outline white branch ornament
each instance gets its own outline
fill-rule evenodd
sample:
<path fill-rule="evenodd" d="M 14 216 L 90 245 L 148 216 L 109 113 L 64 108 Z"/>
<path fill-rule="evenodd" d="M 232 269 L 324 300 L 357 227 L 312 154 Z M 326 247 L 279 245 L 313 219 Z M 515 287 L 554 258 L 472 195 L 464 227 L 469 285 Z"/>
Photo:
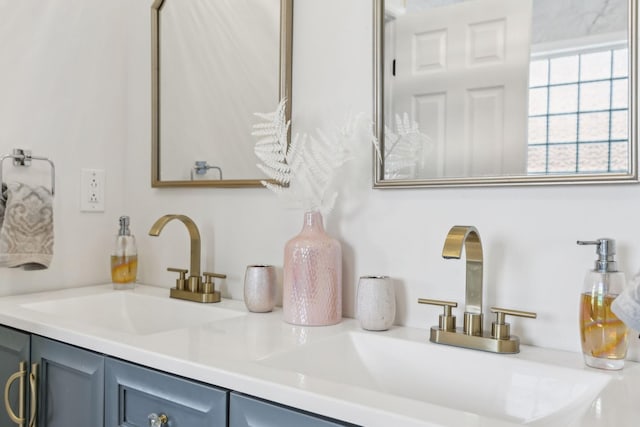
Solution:
<path fill-rule="evenodd" d="M 408 114 L 404 113 L 402 117 L 397 114 L 395 117 L 396 132 L 394 133 L 390 128 L 385 126 L 384 151 L 384 171 L 385 179 L 414 178 L 421 154 L 425 150 L 430 151 L 432 147 L 431 140 L 428 136 L 420 131 L 418 123 L 410 119 Z"/>
<path fill-rule="evenodd" d="M 273 113 L 255 113 L 262 121 L 253 125 L 252 135 L 259 137 L 254 149 L 255 154 L 263 162 L 256 165 L 273 181 L 261 180 L 264 186 L 294 205 L 307 211 L 318 210 L 324 215 L 328 214 L 334 207 L 338 192 L 331 189 L 336 170 L 351 158 L 351 149 L 361 115 L 349 120 L 333 139 L 319 129 L 316 130 L 317 137 L 305 134 L 292 136 L 291 144 L 287 145 L 287 136 L 290 126 L 285 114 L 286 101 L 284 98 Z"/>

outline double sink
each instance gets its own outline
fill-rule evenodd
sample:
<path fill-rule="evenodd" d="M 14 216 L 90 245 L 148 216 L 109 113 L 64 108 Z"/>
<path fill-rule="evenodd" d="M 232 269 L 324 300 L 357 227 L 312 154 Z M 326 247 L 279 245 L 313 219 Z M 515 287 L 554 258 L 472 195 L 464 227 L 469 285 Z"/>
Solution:
<path fill-rule="evenodd" d="M 402 411 L 397 416 L 412 419 L 413 425 L 570 425 L 594 407 L 593 403 L 615 376 L 566 362 L 570 353 L 548 351 L 525 346 L 519 355 L 498 355 L 428 343 L 428 329 L 396 328 L 380 334 L 359 330 L 355 321 L 347 319 L 339 326 L 320 328 L 295 327 L 282 322 L 280 312 L 265 314 L 248 313 L 241 305 L 201 305 L 167 298 L 168 290 L 144 286 L 128 291 L 112 291 L 107 285 L 73 291 L 69 290 L 0 299 L 0 313 L 12 304 L 15 308 L 13 316 L 23 316 L 41 324 L 88 328 L 98 334 L 103 331 L 113 338 L 118 335 L 131 338 L 130 342 L 165 339 L 216 327 L 217 332 L 215 346 L 233 347 L 233 340 L 269 340 L 281 342 L 270 344 L 268 352 L 246 356 L 247 371 L 277 381 L 278 375 L 295 379 L 278 385 L 297 388 L 307 395 L 313 395 L 315 383 L 320 391 L 343 390 L 345 395 L 332 396 L 340 400 L 353 399 L 354 422 L 358 420 L 357 411 L 377 410 Z M 238 366 L 243 361 L 210 360 L 211 365 Z M 226 351 L 216 357 L 231 359 L 233 352 Z M 268 337 L 258 335 L 269 328 Z M 238 337 L 233 334 L 255 335 L 251 337 Z"/>

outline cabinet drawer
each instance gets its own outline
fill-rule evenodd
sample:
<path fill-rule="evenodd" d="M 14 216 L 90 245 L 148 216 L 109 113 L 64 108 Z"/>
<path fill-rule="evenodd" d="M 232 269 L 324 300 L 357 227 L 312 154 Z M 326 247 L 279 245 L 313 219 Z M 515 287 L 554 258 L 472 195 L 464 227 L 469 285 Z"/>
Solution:
<path fill-rule="evenodd" d="M 332 420 L 302 412 L 241 394 L 233 392 L 230 398 L 230 410 L 229 414 L 230 422 L 229 427 L 348 427 L 353 425 Z"/>
<path fill-rule="evenodd" d="M 227 391 L 114 359 L 107 358 L 106 364 L 105 393 L 105 425 L 111 427 L 149 427 L 148 416 L 153 413 L 167 415 L 169 427 L 227 427 Z"/>

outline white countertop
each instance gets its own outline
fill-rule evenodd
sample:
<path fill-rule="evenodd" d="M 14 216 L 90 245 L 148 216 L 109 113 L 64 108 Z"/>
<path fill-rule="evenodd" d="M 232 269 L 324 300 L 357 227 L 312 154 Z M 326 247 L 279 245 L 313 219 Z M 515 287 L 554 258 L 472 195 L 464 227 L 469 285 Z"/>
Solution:
<path fill-rule="evenodd" d="M 391 391 L 363 386 L 330 373 L 311 375 L 299 372 L 293 367 L 285 369 L 264 362 L 311 343 L 329 342 L 341 334 L 366 334 L 390 338 L 389 345 L 409 342 L 413 345 L 438 346 L 428 342 L 429 328 L 420 329 L 399 327 L 383 332 L 362 331 L 354 319 L 345 319 L 338 325 L 326 327 L 303 327 L 286 324 L 279 310 L 265 314 L 247 313 L 242 301 L 225 300 L 212 306 L 238 312 L 239 316 L 152 333 L 143 334 L 113 330 L 26 308 L 22 305 L 64 298 L 118 292 L 126 292 L 168 299 L 169 289 L 139 285 L 133 291 L 112 291 L 111 284 L 0 298 L 0 324 L 47 337 L 142 365 L 355 424 L 372 427 L 449 425 L 454 426 L 477 426 L 518 425 L 518 423 L 456 410 L 399 395 Z M 534 362 L 581 372 L 586 371 L 608 376 L 607 384 L 597 396 L 578 408 L 573 408 L 570 422 L 563 418 L 562 425 L 636 427 L 640 424 L 640 364 L 628 361 L 624 370 L 616 372 L 599 371 L 584 367 L 581 354 L 523 346 L 518 355 L 497 355 L 449 347 L 445 347 L 454 357 L 441 370 L 454 376 L 467 359 L 474 362 L 481 371 L 484 366 L 476 360 L 486 360 L 500 364 L 504 357 Z M 163 311 L 150 309 L 145 315 L 152 324 L 164 318 Z M 426 388 L 437 389 L 441 384 L 423 384 Z M 342 349 L 334 345 L 338 361 Z M 201 307 L 210 305 L 183 302 Z M 474 353 L 481 353 L 481 359 L 474 358 Z M 539 424 L 549 426 L 550 421 Z M 430 360 L 423 360 L 426 367 Z"/>

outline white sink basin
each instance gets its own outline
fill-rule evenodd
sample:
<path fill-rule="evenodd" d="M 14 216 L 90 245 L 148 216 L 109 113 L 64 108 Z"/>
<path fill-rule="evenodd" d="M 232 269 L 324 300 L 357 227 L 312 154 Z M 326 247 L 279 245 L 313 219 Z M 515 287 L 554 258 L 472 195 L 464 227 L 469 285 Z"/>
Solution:
<path fill-rule="evenodd" d="M 206 323 L 241 316 L 243 312 L 214 307 L 209 304 L 205 306 L 195 303 L 172 299 L 167 296 L 162 297 L 135 293 L 127 291 L 115 291 L 99 294 L 60 298 L 38 302 L 21 304 L 22 308 L 52 315 L 60 318 L 111 330 L 136 335 L 145 335 L 193 326 L 202 325 Z"/>
<path fill-rule="evenodd" d="M 462 413 L 478 415 L 506 423 L 537 425 L 567 425 L 585 410 L 610 380 L 610 376 L 592 370 L 568 368 L 525 360 L 516 355 L 501 355 L 395 338 L 368 333 L 350 332 L 305 345 L 293 350 L 263 359 L 259 363 L 275 368 L 294 371 L 301 375 L 368 389 L 387 394 L 448 408 Z"/>

